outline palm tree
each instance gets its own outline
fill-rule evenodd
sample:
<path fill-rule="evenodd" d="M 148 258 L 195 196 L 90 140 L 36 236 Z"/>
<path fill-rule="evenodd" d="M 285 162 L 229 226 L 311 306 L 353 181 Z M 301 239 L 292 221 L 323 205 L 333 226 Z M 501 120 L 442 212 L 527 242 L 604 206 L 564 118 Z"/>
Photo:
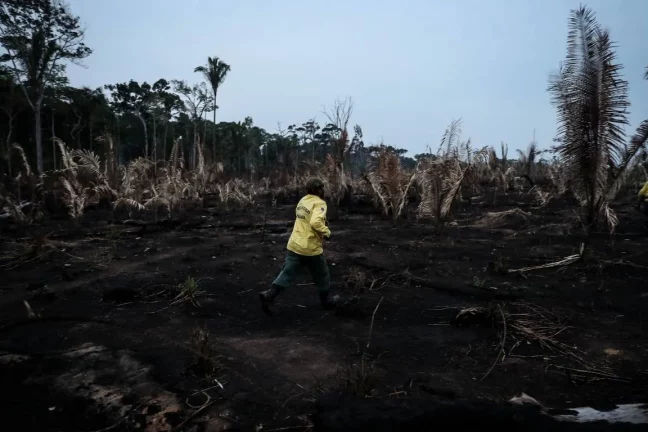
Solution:
<path fill-rule="evenodd" d="M 206 65 L 196 67 L 194 71 L 202 73 L 205 79 L 211 87 L 213 95 L 213 126 L 212 149 L 212 157 L 215 158 L 216 152 L 216 124 L 217 98 L 218 89 L 223 83 L 231 67 L 222 61 L 217 57 L 208 57 Z M 221 148 L 221 157 L 223 157 L 223 152 Z"/>
<path fill-rule="evenodd" d="M 534 187 L 535 184 L 531 177 L 532 169 L 534 165 L 537 154 L 538 154 L 536 141 L 534 140 L 528 145 L 526 152 L 519 149 L 517 150 L 519 157 L 519 163 L 521 168 L 523 172 L 522 177 L 526 178 L 530 185 L 530 187 Z"/>
<path fill-rule="evenodd" d="M 614 45 L 607 30 L 602 29 L 597 22 L 593 10 L 583 6 L 570 12 L 567 57 L 557 74 L 552 77 L 549 88 L 558 112 L 557 149 L 566 169 L 567 180 L 575 197 L 580 203 L 584 213 L 586 232 L 589 234 L 599 218 L 606 220 L 611 230 L 619 222 L 607 203 L 614 197 L 623 183 L 625 171 L 633 157 L 645 144 L 648 137 L 648 121 L 644 121 L 627 146 L 623 127 L 628 123 L 627 116 L 627 82 L 620 77 L 622 66 L 615 61 Z"/>

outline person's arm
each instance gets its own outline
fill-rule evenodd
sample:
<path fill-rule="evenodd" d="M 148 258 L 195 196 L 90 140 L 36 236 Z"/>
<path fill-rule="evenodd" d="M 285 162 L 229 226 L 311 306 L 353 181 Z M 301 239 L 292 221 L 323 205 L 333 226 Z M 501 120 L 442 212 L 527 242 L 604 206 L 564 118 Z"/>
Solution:
<path fill-rule="evenodd" d="M 327 207 L 325 202 L 322 202 L 313 207 L 311 214 L 310 224 L 311 228 L 319 234 L 329 239 L 331 233 L 326 223 L 326 217 Z"/>

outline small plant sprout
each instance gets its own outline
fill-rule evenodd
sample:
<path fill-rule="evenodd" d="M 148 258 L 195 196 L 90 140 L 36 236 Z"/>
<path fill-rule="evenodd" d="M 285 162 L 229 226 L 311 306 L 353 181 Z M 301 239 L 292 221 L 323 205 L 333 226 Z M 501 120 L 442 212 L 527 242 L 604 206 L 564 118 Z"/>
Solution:
<path fill-rule="evenodd" d="M 197 300 L 199 296 L 203 295 L 206 291 L 199 289 L 198 281 L 190 276 L 188 276 L 184 282 L 178 286 L 179 290 L 180 290 L 179 294 L 175 297 L 171 303 L 172 305 L 179 304 L 185 305 L 190 304 L 196 307 L 200 307 L 200 303 Z"/>

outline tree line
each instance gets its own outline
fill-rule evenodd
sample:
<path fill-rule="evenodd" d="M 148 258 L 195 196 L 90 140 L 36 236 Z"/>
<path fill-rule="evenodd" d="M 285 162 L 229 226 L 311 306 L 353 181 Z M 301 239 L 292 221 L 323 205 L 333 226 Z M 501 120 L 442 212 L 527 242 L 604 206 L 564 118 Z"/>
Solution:
<path fill-rule="evenodd" d="M 270 175 L 281 169 L 288 175 L 307 163 L 323 163 L 329 154 L 343 154 L 349 171 L 363 172 L 372 153 L 377 152 L 377 147 L 365 147 L 361 127 L 356 125 L 350 138 L 347 130 L 353 107 L 352 99 L 337 100 L 324 114 L 322 125 L 315 118 L 269 131 L 256 125 L 251 117 L 235 122 L 217 122 L 218 94 L 231 70 L 231 66 L 218 57 L 208 57 L 206 63 L 192 69 L 201 77 L 194 83 L 173 79 L 160 78 L 149 82 L 130 81 L 108 84 L 98 88 L 74 87 L 67 78 L 66 71 L 69 66 L 78 65 L 93 53 L 85 43 L 85 34 L 78 18 L 62 0 L 5 0 L 0 6 L 0 43 L 5 51 L 0 58 L 0 159 L 0 173 L 4 176 L 14 176 L 18 155 L 12 148 L 15 143 L 21 145 L 30 161 L 34 161 L 39 173 L 60 167 L 54 138 L 64 141 L 72 148 L 94 151 L 101 156 L 105 154 L 105 141 L 98 139 L 110 134 L 118 164 L 124 164 L 138 156 L 156 160 L 167 159 L 174 142 L 180 145 L 182 161 L 190 168 L 196 165 L 196 145 L 201 143 L 210 162 L 220 162 L 231 175 L 242 175 L 251 171 Z M 414 160 L 404 156 L 407 150 L 390 148 L 399 154 L 406 166 L 414 166 Z M 339 145 L 349 147 L 340 152 Z"/>

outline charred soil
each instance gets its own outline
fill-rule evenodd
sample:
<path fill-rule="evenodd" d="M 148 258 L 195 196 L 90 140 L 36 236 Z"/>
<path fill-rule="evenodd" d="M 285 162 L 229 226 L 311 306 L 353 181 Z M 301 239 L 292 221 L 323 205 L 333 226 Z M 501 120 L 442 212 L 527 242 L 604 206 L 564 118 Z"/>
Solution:
<path fill-rule="evenodd" d="M 52 220 L 39 227 L 5 227 L 2 236 L 2 280 L 0 291 L 0 377 L 4 423 L 39 431 L 146 430 L 309 430 L 316 401 L 330 389 L 379 398 L 506 400 L 524 391 L 549 407 L 600 406 L 648 401 L 648 344 L 644 319 L 648 310 L 646 235 L 643 217 L 628 205 L 616 208 L 621 220 L 616 234 L 594 233 L 581 260 L 564 266 L 521 272 L 510 271 L 554 262 L 579 252 L 583 232 L 568 202 L 535 209 L 523 196 L 498 197 L 498 206 L 463 205 L 456 211 L 456 221 L 437 233 L 432 224 L 402 221 L 398 226 L 363 208 L 340 209 L 339 218 L 330 222 L 334 237 L 325 246 L 335 291 L 348 300 L 337 312 L 320 310 L 315 289 L 308 276 L 280 297 L 271 318 L 261 312 L 257 292 L 267 288 L 280 269 L 292 223 L 294 205 L 240 210 L 197 209 L 180 221 L 110 223 L 110 211 L 89 212 L 81 223 Z"/>

